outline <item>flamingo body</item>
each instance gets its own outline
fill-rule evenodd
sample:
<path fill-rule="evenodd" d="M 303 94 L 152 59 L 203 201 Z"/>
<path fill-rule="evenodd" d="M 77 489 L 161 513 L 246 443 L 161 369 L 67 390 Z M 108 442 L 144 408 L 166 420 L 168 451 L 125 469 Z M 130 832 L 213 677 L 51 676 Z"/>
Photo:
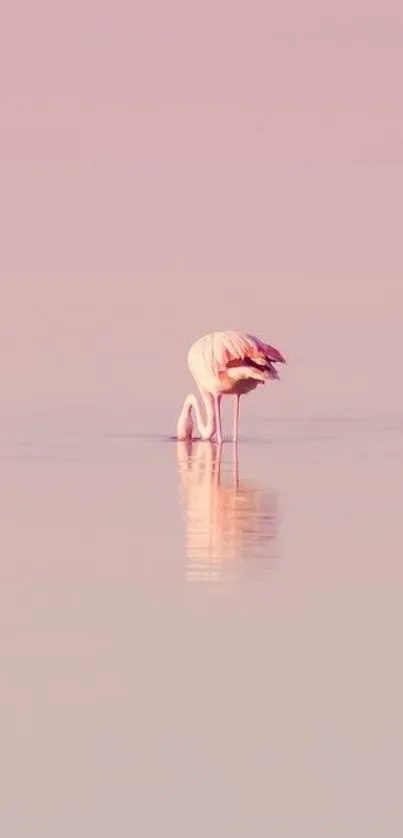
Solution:
<path fill-rule="evenodd" d="M 221 417 L 221 400 L 223 395 L 234 395 L 236 399 L 233 439 L 237 441 L 239 433 L 239 404 L 241 395 L 249 392 L 269 380 L 279 379 L 274 363 L 285 363 L 285 359 L 277 349 L 252 335 L 230 330 L 214 332 L 201 337 L 190 347 L 187 360 L 189 368 L 196 382 L 204 405 L 206 416 L 205 421 L 201 414 L 198 402 L 193 393 L 186 397 L 177 425 L 177 439 L 192 439 L 194 424 L 191 411 L 194 411 L 201 438 L 208 440 L 216 434 L 218 442 L 222 442 Z"/>

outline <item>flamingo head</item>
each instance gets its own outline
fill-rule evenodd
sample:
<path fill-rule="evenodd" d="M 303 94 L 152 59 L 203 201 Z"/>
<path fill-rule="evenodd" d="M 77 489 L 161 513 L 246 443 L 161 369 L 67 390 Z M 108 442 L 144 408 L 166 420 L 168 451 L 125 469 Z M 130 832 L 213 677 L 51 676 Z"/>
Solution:
<path fill-rule="evenodd" d="M 192 416 L 192 412 L 191 408 L 184 408 L 181 413 L 178 420 L 177 425 L 177 440 L 187 440 L 192 439 L 194 424 Z"/>

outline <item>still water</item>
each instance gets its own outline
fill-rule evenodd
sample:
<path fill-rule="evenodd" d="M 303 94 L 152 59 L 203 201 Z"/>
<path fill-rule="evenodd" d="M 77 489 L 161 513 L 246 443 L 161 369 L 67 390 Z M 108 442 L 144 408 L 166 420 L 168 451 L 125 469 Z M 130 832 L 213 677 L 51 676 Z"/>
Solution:
<path fill-rule="evenodd" d="M 238 444 L 182 443 L 117 422 L 101 430 L 3 427 L 0 438 L 1 626 L 1 833 L 8 838 L 86 836 L 132 838 L 255 836 L 330 838 L 354 836 L 400 838 L 403 830 L 403 678 L 401 661 L 403 565 L 402 473 L 403 459 L 403 418 L 368 418 L 283 420 L 263 422 Z"/>

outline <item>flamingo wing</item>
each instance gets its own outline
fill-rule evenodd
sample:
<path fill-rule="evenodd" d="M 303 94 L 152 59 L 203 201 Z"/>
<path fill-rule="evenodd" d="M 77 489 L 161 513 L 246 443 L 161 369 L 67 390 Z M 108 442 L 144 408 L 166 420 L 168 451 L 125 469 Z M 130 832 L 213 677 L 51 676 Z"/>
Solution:
<path fill-rule="evenodd" d="M 189 350 L 188 357 L 188 365 L 197 382 L 210 392 L 214 389 L 215 383 L 229 378 L 233 381 L 247 378 L 262 381 L 279 378 L 274 365 L 279 362 L 283 363 L 286 361 L 278 350 L 252 335 L 231 330 L 209 333 L 196 341 Z"/>
<path fill-rule="evenodd" d="M 273 363 L 285 363 L 285 359 L 277 349 L 269 345 L 252 335 L 228 331 L 216 334 L 214 350 L 215 360 L 218 367 L 218 375 L 225 371 L 230 377 L 238 378 L 253 378 L 264 381 L 268 378 L 279 378 Z"/>

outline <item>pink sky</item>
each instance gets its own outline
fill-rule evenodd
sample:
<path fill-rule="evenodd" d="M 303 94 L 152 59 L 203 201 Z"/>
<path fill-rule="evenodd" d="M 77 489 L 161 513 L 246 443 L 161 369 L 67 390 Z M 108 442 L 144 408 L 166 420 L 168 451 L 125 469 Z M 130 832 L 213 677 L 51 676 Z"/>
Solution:
<path fill-rule="evenodd" d="M 376 400 L 395 408 L 400 399 L 395 383 L 401 367 L 403 139 L 403 15 L 400 2 L 294 2 L 286 4 L 210 2 L 198 7 L 187 2 L 111 3 L 73 0 L 64 8 L 47 0 L 21 1 L 0 12 L 0 69 L 2 81 L 0 155 L 1 404 L 121 398 L 134 402 L 136 382 L 144 389 L 144 400 L 155 407 L 165 397 L 174 413 L 188 383 L 184 357 L 188 343 L 207 330 L 230 327 L 256 332 L 279 346 L 294 362 L 276 410 L 323 407 L 344 401 L 346 408 Z"/>

